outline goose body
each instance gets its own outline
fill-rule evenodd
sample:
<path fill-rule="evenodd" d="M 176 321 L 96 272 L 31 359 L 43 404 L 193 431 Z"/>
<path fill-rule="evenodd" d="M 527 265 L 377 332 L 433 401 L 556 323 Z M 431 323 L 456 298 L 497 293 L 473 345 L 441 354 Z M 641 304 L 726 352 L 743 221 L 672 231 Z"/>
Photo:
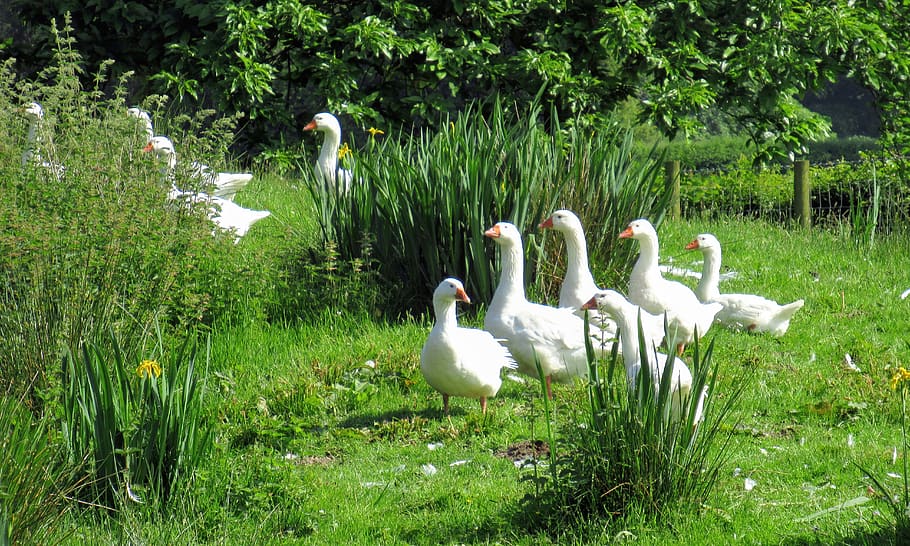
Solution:
<path fill-rule="evenodd" d="M 787 331 L 791 318 L 804 304 L 804 300 L 800 299 L 785 305 L 759 295 L 730 293 L 722 294 L 719 289 L 720 270 L 722 255 L 721 245 L 713 234 L 700 234 L 686 246 L 687 250 L 701 250 L 704 259 L 702 275 L 695 292 L 700 301 L 720 303 L 723 307 L 716 315 L 716 320 L 727 327 L 746 330 L 752 332 L 768 332 L 775 336 L 781 336 Z"/>
<path fill-rule="evenodd" d="M 338 166 L 338 156 L 341 143 L 341 127 L 337 118 L 328 112 L 317 113 L 310 122 L 302 130 L 322 132 L 324 138 L 320 153 L 314 168 L 317 179 L 331 188 L 336 188 L 343 192 L 349 191 L 352 181 L 352 172 Z"/>
<path fill-rule="evenodd" d="M 212 195 L 229 200 L 233 200 L 234 196 L 253 179 L 253 173 L 216 172 L 210 167 L 198 161 L 190 162 L 192 176 L 199 179 L 212 188 Z M 151 117 L 149 113 L 137 107 L 132 107 L 127 110 L 128 115 L 137 119 L 140 127 L 145 133 L 147 142 L 155 138 Z M 176 153 L 173 160 L 176 168 Z"/>
<path fill-rule="evenodd" d="M 638 331 L 638 317 L 647 313 L 614 290 L 604 290 L 596 293 L 583 307 L 589 309 L 596 307 L 602 312 L 609 315 L 617 322 L 629 389 L 635 390 L 643 366 L 640 350 Z M 671 415 L 678 420 L 692 394 L 692 375 L 684 361 L 677 357 L 658 352 L 655 346 L 650 346 L 647 357 L 648 368 L 645 372 L 651 374 L 651 384 L 658 388 L 668 365 L 672 363 L 672 378 L 670 382 L 671 396 Z M 695 423 L 700 421 L 707 392 L 703 390 L 699 395 L 695 415 Z"/>
<path fill-rule="evenodd" d="M 487 399 L 497 394 L 501 385 L 500 371 L 504 368 L 513 369 L 517 366 L 508 351 L 488 331 L 459 327 L 456 318 L 456 301 L 470 302 L 461 282 L 453 277 L 442 281 L 434 292 L 433 300 L 435 323 L 423 346 L 420 357 L 421 372 L 429 385 L 442 394 L 445 414 L 449 412 L 449 396 L 455 396 L 479 399 L 482 413 L 486 412 Z"/>
<path fill-rule="evenodd" d="M 647 219 L 639 219 L 630 223 L 618 237 L 636 239 L 640 244 L 640 253 L 631 273 L 629 284 L 629 300 L 652 314 L 660 315 L 666 313 L 669 330 L 668 334 L 676 340 L 678 353 L 681 354 L 685 345 L 694 341 L 696 331 L 699 337 L 703 337 L 710 327 L 722 306 L 716 303 L 701 303 L 691 289 L 682 283 L 665 279 L 660 272 L 658 261 L 659 245 L 657 234 L 652 224 Z"/>
<path fill-rule="evenodd" d="M 565 242 L 567 258 L 566 272 L 560 287 L 559 300 L 559 307 L 571 309 L 582 318 L 584 314 L 582 307 L 594 293 L 600 290 L 596 283 L 590 270 L 585 235 L 580 219 L 572 212 L 564 209 L 555 211 L 545 220 L 538 225 L 540 229 L 553 229 L 562 235 Z M 601 314 L 597 309 L 589 310 L 589 319 L 595 325 L 615 331 L 615 324 L 610 324 L 611 319 Z M 660 330 L 662 339 L 663 328 L 661 324 Z"/>
<path fill-rule="evenodd" d="M 538 377 L 535 361 L 539 361 L 546 383 L 548 393 L 551 397 L 550 381 L 569 382 L 574 378 L 587 376 L 588 368 L 585 346 L 583 319 L 574 314 L 571 309 L 557 308 L 530 302 L 526 299 L 524 285 L 524 260 L 522 240 L 517 227 L 507 222 L 499 222 L 485 232 L 485 236 L 492 238 L 500 248 L 501 258 L 501 277 L 484 320 L 484 328 L 497 338 L 503 340 L 518 365 L 518 371 L 532 377 Z M 591 334 L 595 347 L 613 335 L 591 325 Z"/>
<path fill-rule="evenodd" d="M 270 211 L 248 209 L 237 204 L 231 200 L 201 192 L 191 192 L 180 189 L 175 185 L 173 170 L 176 165 L 176 155 L 172 142 L 168 137 L 160 136 L 154 136 L 142 150 L 146 152 L 153 152 L 158 160 L 164 163 L 162 174 L 171 184 L 169 195 L 170 200 L 182 200 L 197 203 L 205 203 L 208 207 L 208 216 L 217 227 L 225 231 L 232 231 L 235 236 L 235 243 L 239 241 L 241 237 L 247 233 L 254 223 L 271 215 Z"/>

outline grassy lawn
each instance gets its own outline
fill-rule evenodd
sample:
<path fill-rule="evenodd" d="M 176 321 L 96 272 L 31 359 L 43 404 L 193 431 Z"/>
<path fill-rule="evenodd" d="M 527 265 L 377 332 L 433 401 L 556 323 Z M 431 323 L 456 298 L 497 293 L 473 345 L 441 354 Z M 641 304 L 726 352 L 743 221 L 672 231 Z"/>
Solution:
<path fill-rule="evenodd" d="M 904 363 L 908 300 L 899 297 L 910 284 L 906 239 L 882 237 L 872 250 L 853 244 L 848 237 L 819 230 L 794 230 L 753 220 L 701 221 L 669 221 L 661 227 L 661 261 L 681 269 L 700 270 L 700 254 L 682 249 L 697 233 L 713 232 L 725 246 L 722 291 L 758 293 L 785 303 L 801 297 L 807 301 L 782 339 L 714 329 L 707 336 L 715 341 L 714 363 L 722 368 L 718 397 L 740 380 L 750 382 L 737 409 L 728 460 L 706 505 L 688 507 L 657 519 L 633 513 L 614 521 L 582 522 L 577 527 L 543 531 L 522 515 L 522 497 L 534 491 L 534 469 L 515 462 L 531 453 L 532 442 L 546 438 L 546 422 L 537 382 L 506 380 L 484 419 L 475 400 L 454 399 L 451 416 L 442 415 L 441 397 L 424 382 L 419 371 L 419 351 L 432 323 L 428 316 L 393 322 L 329 314 L 315 324 L 271 325 L 252 321 L 213 334 L 207 407 L 218 424 L 217 444 L 194 486 L 176 502 L 181 508 L 168 518 L 138 504 L 114 519 L 82 513 L 70 543 L 121 542 L 184 544 L 540 544 L 605 543 L 626 537 L 642 544 L 889 543 L 880 529 L 888 508 L 855 462 L 875 473 L 896 491 L 900 491 L 901 460 L 893 465 L 893 454 L 901 439 L 899 397 L 888 388 L 891 369 Z M 553 406 L 555 429 L 569 425 L 586 398 L 583 386 L 558 385 Z M 276 219 L 241 245 L 279 236 L 300 220 L 278 211 Z M 482 323 L 483 301 L 462 315 L 460 323 L 477 327 Z M 856 506 L 822 512 L 862 496 L 873 499 Z M 263 189 L 254 199 L 279 199 L 277 189 Z"/>

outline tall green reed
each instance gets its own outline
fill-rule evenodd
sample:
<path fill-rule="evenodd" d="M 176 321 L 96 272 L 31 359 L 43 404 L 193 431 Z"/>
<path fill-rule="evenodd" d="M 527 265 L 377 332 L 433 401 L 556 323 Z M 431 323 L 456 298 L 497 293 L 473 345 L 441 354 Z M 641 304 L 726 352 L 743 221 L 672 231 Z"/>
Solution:
<path fill-rule="evenodd" d="M 631 135 L 610 127 L 605 133 L 563 129 L 558 123 L 545 128 L 539 106 L 532 106 L 525 112 L 512 112 L 495 100 L 483 105 L 471 105 L 455 119 L 445 120 L 437 129 L 376 141 L 373 137 L 353 164 L 355 182 L 348 193 L 321 186 L 311 176 L 308 186 L 320 211 L 324 242 L 335 241 L 342 257 L 359 256 L 366 239 L 385 282 L 407 287 L 406 305 L 426 305 L 439 279 L 451 275 L 465 279 L 466 287 L 481 301 L 489 301 L 496 286 L 495 261 L 492 247 L 485 242 L 483 232 L 497 221 L 506 220 L 528 233 L 558 202 L 570 203 L 603 232 L 616 229 L 633 212 L 661 217 L 670 197 L 659 178 L 656 154 L 640 159 L 632 157 Z M 541 250 L 533 233 L 527 239 L 530 278 L 534 280 Z M 594 247 L 604 259 L 612 246 L 605 239 Z"/>
<path fill-rule="evenodd" d="M 166 503 L 176 485 L 188 479 L 209 448 L 211 431 L 204 421 L 204 386 L 196 369 L 198 345 L 190 336 L 171 358 L 159 364 L 157 360 L 145 359 L 135 369 L 127 363 L 116 339 L 112 340 L 109 355 L 98 345 L 83 342 L 76 355 L 68 351 L 63 358 L 62 434 L 68 450 L 70 462 L 76 464 L 86 459 L 89 472 L 87 478 L 92 502 L 111 507 L 128 498 L 138 502 L 142 501 L 138 491 L 148 491 L 157 500 Z"/>
<path fill-rule="evenodd" d="M 47 420 L 35 418 L 23 403 L 12 397 L 0 396 L 0 544 L 51 544 L 60 541 L 67 533 L 61 522 L 72 507 L 70 498 L 76 483 L 72 469 L 60 464 L 61 450 L 51 439 Z"/>

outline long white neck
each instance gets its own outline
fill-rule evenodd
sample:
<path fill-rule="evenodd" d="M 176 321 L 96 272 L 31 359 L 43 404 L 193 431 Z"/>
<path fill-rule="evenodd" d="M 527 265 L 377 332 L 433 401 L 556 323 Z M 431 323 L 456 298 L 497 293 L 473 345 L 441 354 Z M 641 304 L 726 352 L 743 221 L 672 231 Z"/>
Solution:
<path fill-rule="evenodd" d="M 583 286 L 590 287 L 597 286 L 590 271 L 586 245 L 583 234 L 576 230 L 572 230 L 564 233 L 568 262 L 563 287 L 576 286 Z"/>
<path fill-rule="evenodd" d="M 696 294 L 699 300 L 703 302 L 715 300 L 720 294 L 719 287 L 719 276 L 721 261 L 721 250 L 718 248 L 707 248 L 702 249 L 704 261 L 702 275 L 696 288 Z"/>
<path fill-rule="evenodd" d="M 620 342 L 624 361 L 628 364 L 640 361 L 640 350 L 638 332 L 638 306 L 631 304 L 627 304 L 611 313 L 619 328 Z"/>
<path fill-rule="evenodd" d="M 639 275 L 646 277 L 650 280 L 660 277 L 659 264 L 659 244 L 655 237 L 646 236 L 639 239 L 640 250 L 640 254 L 633 268 L 632 275 Z"/>
<path fill-rule="evenodd" d="M 456 304 L 454 300 L 450 299 L 434 299 L 433 303 L 435 316 L 436 321 L 434 325 L 434 330 L 446 330 L 457 327 L 456 308 Z"/>
<path fill-rule="evenodd" d="M 521 245 L 499 245 L 501 256 L 501 265 L 500 282 L 491 301 L 491 307 L 503 307 L 509 303 L 525 300 L 524 276 L 523 269 L 524 265 L 523 250 Z"/>
<path fill-rule="evenodd" d="M 322 175 L 324 180 L 334 182 L 336 177 L 338 154 L 340 146 L 341 135 L 337 132 L 330 130 L 322 131 L 324 135 L 323 143 L 317 163 L 317 172 Z"/>
<path fill-rule="evenodd" d="M 37 152 L 39 119 L 33 119 L 30 123 L 27 136 L 27 141 L 25 150 L 22 155 L 21 161 L 24 166 Z"/>

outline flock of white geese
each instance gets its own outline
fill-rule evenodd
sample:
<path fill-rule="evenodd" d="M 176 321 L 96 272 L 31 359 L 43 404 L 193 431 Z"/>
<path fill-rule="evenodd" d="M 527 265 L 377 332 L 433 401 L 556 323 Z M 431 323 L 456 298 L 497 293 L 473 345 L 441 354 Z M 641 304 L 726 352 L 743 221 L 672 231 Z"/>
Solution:
<path fill-rule="evenodd" d="M 686 345 L 705 335 L 714 322 L 730 328 L 781 336 L 787 331 L 791 317 L 805 304 L 801 299 L 785 305 L 755 294 L 720 293 L 721 245 L 713 234 L 699 234 L 685 249 L 702 251 L 704 268 L 695 291 L 684 284 L 664 278 L 659 265 L 659 244 L 656 229 L 647 219 L 632 220 L 618 238 L 639 241 L 639 255 L 629 278 L 628 295 L 598 287 L 590 270 L 583 227 L 577 215 L 568 210 L 555 210 L 538 228 L 551 229 L 563 235 L 568 263 L 560 290 L 558 307 L 527 301 L 524 284 L 524 248 L 519 228 L 508 222 L 498 222 L 483 233 L 500 248 L 500 280 L 485 316 L 482 330 L 457 326 L 456 302 L 471 303 L 460 279 L 444 278 L 433 293 L 435 322 L 419 354 L 421 371 L 428 384 L 442 394 L 444 411 L 448 414 L 450 396 L 479 399 L 482 413 L 486 413 L 487 399 L 499 393 L 502 369 L 514 369 L 536 379 L 540 366 L 548 396 L 552 398 L 552 381 L 564 383 L 588 376 L 583 320 L 584 313 L 589 313 L 589 334 L 593 346 L 603 352 L 617 337 L 630 390 L 635 388 L 641 372 L 649 373 L 656 389 L 669 365 L 672 415 L 679 417 L 683 404 L 693 396 L 698 396 L 695 419 L 699 420 L 707 392 L 692 393 L 693 376 L 681 357 Z M 155 135 L 150 114 L 138 108 L 130 108 L 127 113 L 138 121 L 148 140 L 142 151 L 154 153 L 171 188 L 168 198 L 209 204 L 209 218 L 222 230 L 233 232 L 238 241 L 254 223 L 270 215 L 269 211 L 250 210 L 233 203 L 233 198 L 252 178 L 252 174 L 217 172 L 199 162 L 190 162 L 191 173 L 213 189 L 211 194 L 179 189 L 174 181 L 177 156 L 172 140 L 165 136 Z M 337 165 L 342 131 L 335 115 L 325 112 L 316 115 L 303 129 L 323 133 L 324 139 L 314 170 L 317 180 L 342 193 L 350 189 L 353 174 Z M 65 176 L 65 168 L 43 157 L 40 124 L 44 114 L 39 103 L 32 103 L 22 110 L 30 121 L 27 144 L 21 163 L 45 169 L 59 179 Z M 639 323 L 644 347 L 649 348 L 646 371 L 640 354 Z M 657 350 L 661 346 L 667 348 L 667 354 Z"/>
<path fill-rule="evenodd" d="M 536 379 L 540 366 L 548 396 L 552 397 L 551 382 L 567 382 L 588 376 L 588 368 L 582 315 L 589 311 L 589 333 L 594 350 L 608 349 L 617 337 L 629 388 L 635 390 L 641 373 L 648 373 L 656 390 L 665 372 L 671 374 L 669 399 L 673 418 L 679 418 L 691 397 L 697 396 L 693 420 L 700 422 L 707 390 L 693 394 L 693 377 L 682 357 L 686 344 L 705 335 L 714 323 L 738 330 L 784 335 L 794 314 L 803 306 L 803 299 L 784 305 L 755 294 L 723 294 L 719 292 L 720 244 L 712 234 L 701 234 L 685 248 L 704 253 L 704 269 L 696 291 L 684 284 L 664 278 L 659 265 L 659 244 L 656 229 L 646 218 L 632 221 L 617 237 L 638 241 L 640 253 L 629 278 L 628 297 L 616 290 L 598 288 L 589 267 L 584 232 L 579 218 L 569 210 L 557 210 L 538 227 L 555 230 L 564 236 L 568 266 L 562 281 L 558 308 L 528 301 L 524 291 L 524 252 L 520 230 L 509 222 L 499 222 L 483 233 L 499 246 L 501 266 L 499 282 L 484 318 L 483 330 L 458 327 L 455 308 L 457 301 L 470 302 L 461 282 L 451 277 L 442 281 L 433 295 L 435 323 L 421 350 L 421 370 L 428 384 L 443 395 L 444 410 L 448 412 L 450 395 L 478 399 L 485 414 L 488 398 L 496 395 L 501 385 L 500 370 L 513 368 Z M 639 339 L 639 320 L 647 359 L 641 357 Z M 657 350 L 662 345 L 668 353 Z"/>

